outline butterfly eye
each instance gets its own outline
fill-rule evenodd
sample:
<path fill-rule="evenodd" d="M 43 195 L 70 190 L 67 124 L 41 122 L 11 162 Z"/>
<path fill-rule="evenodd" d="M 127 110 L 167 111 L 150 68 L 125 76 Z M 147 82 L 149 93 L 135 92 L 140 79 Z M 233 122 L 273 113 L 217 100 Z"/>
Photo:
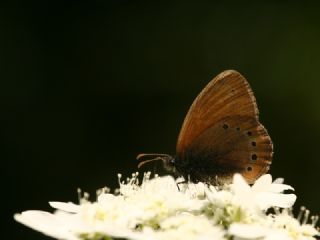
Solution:
<path fill-rule="evenodd" d="M 250 167 L 247 167 L 247 171 L 252 171 L 252 167 L 248 166 Z"/>
<path fill-rule="evenodd" d="M 169 162 L 169 166 L 175 166 L 175 162 L 174 159 L 171 159 Z"/>

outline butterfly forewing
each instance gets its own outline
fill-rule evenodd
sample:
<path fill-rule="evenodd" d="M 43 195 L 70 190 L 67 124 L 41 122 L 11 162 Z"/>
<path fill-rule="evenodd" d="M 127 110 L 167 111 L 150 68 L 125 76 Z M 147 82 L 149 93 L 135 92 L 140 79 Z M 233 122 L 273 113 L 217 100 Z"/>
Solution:
<path fill-rule="evenodd" d="M 258 109 L 251 89 L 245 78 L 237 72 L 232 70 L 228 70 L 223 72 L 216 77 L 206 86 L 193 103 L 184 121 L 177 143 L 177 154 L 180 161 L 188 159 L 188 164 L 193 171 L 189 172 L 192 177 L 198 180 L 203 180 L 210 179 L 214 175 L 226 177 L 236 172 L 240 172 L 249 182 L 253 182 L 256 178 L 267 171 L 271 162 L 273 149 L 271 140 L 267 132 L 258 119 Z"/>

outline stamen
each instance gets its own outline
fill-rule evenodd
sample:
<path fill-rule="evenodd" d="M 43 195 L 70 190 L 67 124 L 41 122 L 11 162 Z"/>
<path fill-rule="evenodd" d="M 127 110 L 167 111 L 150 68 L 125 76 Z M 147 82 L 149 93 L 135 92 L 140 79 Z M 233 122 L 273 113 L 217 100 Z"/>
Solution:
<path fill-rule="evenodd" d="M 306 208 L 304 218 L 302 222 L 302 224 L 306 224 L 308 222 L 310 211 L 307 209 Z"/>
<path fill-rule="evenodd" d="M 319 216 L 317 215 L 311 217 L 312 222 L 312 226 L 315 227 L 319 219 Z"/>
<path fill-rule="evenodd" d="M 119 173 L 117 174 L 119 186 L 121 185 L 121 180 L 122 174 Z"/>
<path fill-rule="evenodd" d="M 84 192 L 83 196 L 85 197 L 83 198 L 87 200 L 90 196 L 89 193 L 85 192 Z"/>
<path fill-rule="evenodd" d="M 289 209 L 286 209 L 288 215 L 292 216 L 293 218 L 293 212 L 292 208 L 287 208 Z"/>
<path fill-rule="evenodd" d="M 77 188 L 78 202 L 81 203 L 81 192 L 82 192 L 80 188 Z"/>
<path fill-rule="evenodd" d="M 145 172 L 143 178 L 143 182 L 145 182 L 149 180 L 150 178 L 151 172 L 149 171 L 147 172 Z"/>
<path fill-rule="evenodd" d="M 276 215 L 280 215 L 281 214 L 280 209 L 279 207 L 274 207 L 274 210 Z"/>
<path fill-rule="evenodd" d="M 117 187 L 114 191 L 114 192 L 115 195 L 119 195 L 120 193 L 120 189 L 118 188 Z"/>
<path fill-rule="evenodd" d="M 298 212 L 297 220 L 300 222 L 302 217 L 303 216 L 306 209 L 306 207 L 302 206 L 300 208 L 299 214 Z"/>
<path fill-rule="evenodd" d="M 102 188 L 97 190 L 96 192 L 96 196 L 98 199 L 98 196 L 102 194 L 109 193 L 110 192 L 110 188 L 106 187 L 104 187 Z"/>

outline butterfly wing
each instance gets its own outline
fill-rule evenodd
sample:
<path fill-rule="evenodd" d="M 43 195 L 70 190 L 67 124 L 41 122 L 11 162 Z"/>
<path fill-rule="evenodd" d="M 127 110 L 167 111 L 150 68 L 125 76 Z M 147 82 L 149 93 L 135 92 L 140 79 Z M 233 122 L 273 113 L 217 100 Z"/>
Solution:
<path fill-rule="evenodd" d="M 272 142 L 266 130 L 259 121 L 258 116 L 258 110 L 253 93 L 246 79 L 238 72 L 232 70 L 228 70 L 221 73 L 210 82 L 197 97 L 191 106 L 182 126 L 178 139 L 177 146 L 177 152 L 178 158 L 182 160 L 188 158 L 191 166 L 196 166 L 200 165 L 204 166 L 204 170 L 196 170 L 197 172 L 192 174 L 206 177 L 211 174 L 224 175 L 230 175 L 236 172 L 240 172 L 249 182 L 253 182 L 256 178 L 267 171 L 271 162 L 273 150 Z"/>

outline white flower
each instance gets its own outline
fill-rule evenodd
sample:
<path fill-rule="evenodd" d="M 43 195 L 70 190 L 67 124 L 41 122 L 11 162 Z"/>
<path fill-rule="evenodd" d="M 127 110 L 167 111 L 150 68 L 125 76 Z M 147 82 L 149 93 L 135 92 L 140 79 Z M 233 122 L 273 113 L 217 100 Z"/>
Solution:
<path fill-rule="evenodd" d="M 148 225 L 150 224 L 152 225 L 157 224 L 161 220 L 177 213 L 178 212 L 189 211 L 193 210 L 199 206 L 198 199 L 189 197 L 188 195 L 181 191 L 180 192 L 176 182 L 173 177 L 169 176 L 163 177 L 157 177 L 150 180 L 149 179 L 143 182 L 140 187 L 135 189 L 135 191 L 128 194 L 127 189 L 124 196 L 125 202 L 132 208 L 131 211 L 135 214 L 134 218 L 137 220 L 136 224 Z M 123 193 L 123 186 L 120 187 L 120 192 Z"/>
<path fill-rule="evenodd" d="M 251 224 L 235 223 L 231 224 L 229 230 L 229 234 L 239 239 L 253 239 L 276 240 L 293 240 L 291 239 L 300 240 L 309 240 L 316 239 L 312 236 L 318 235 L 318 231 L 310 224 L 302 224 L 296 219 L 287 211 L 283 210 L 282 212 L 277 214 L 269 215 L 267 220 L 258 224 L 257 223 Z"/>
<path fill-rule="evenodd" d="M 291 186 L 279 183 L 272 183 L 272 178 L 270 174 L 266 174 L 257 179 L 253 186 L 250 187 L 240 174 L 234 174 L 233 184 L 231 185 L 231 189 L 234 193 L 236 197 L 240 201 L 242 205 L 246 206 L 249 208 L 257 207 L 262 210 L 265 210 L 271 207 L 276 207 L 287 208 L 292 207 L 296 199 L 296 194 L 283 194 L 282 192 L 285 190 L 294 190 Z"/>
<path fill-rule="evenodd" d="M 53 238 L 69 240 L 82 240 L 120 238 L 136 240 L 160 240 L 164 239 L 181 240 L 202 240 L 211 239 L 215 240 L 230 239 L 260 239 L 275 240 L 279 239 L 306 240 L 313 239 L 318 232 L 315 228 L 317 218 L 313 218 L 312 224 L 307 224 L 310 213 L 304 210 L 302 223 L 293 217 L 287 209 L 292 206 L 296 198 L 295 194 L 283 194 L 283 190 L 294 190 L 288 185 L 282 184 L 282 180 L 277 180 L 273 183 L 270 175 L 265 175 L 259 178 L 253 186 L 248 185 L 240 175 L 235 175 L 231 185 L 221 186 L 212 186 L 202 183 L 184 183 L 169 176 L 151 178 L 149 173 L 145 174 L 140 185 L 137 172 L 125 181 L 121 181 L 121 176 L 119 176 L 119 183 L 120 187 L 117 193 L 113 194 L 104 191 L 100 191 L 95 202 L 89 202 L 85 196 L 79 204 L 58 202 L 50 202 L 50 206 L 56 209 L 54 213 L 39 211 L 28 211 L 13 215 L 16 220 Z M 275 214 L 265 214 L 268 208 L 274 208 Z M 285 209 L 281 211 L 274 207 L 280 207 Z"/>
<path fill-rule="evenodd" d="M 272 216 L 270 215 L 272 219 L 272 225 L 273 227 L 281 230 L 286 232 L 288 235 L 294 239 L 302 239 L 300 240 L 315 239 L 312 237 L 319 233 L 318 232 L 313 225 L 314 224 L 301 223 L 296 219 L 287 211 L 283 210 L 280 214 L 276 214 Z"/>
<path fill-rule="evenodd" d="M 204 190 L 209 201 L 207 203 L 203 209 L 206 215 L 212 218 L 214 222 L 224 225 L 226 227 L 235 222 L 248 224 L 261 222 L 265 221 L 266 215 L 264 211 L 265 210 L 271 207 L 291 207 L 296 199 L 295 194 L 283 194 L 282 191 L 289 189 L 294 190 L 291 186 L 283 184 L 279 181 L 272 183 L 271 175 L 267 174 L 260 177 L 253 186 L 249 185 L 240 174 L 235 174 L 231 185 L 226 185 L 221 189 L 217 189 L 213 186 L 211 186 L 207 189 Z"/>

